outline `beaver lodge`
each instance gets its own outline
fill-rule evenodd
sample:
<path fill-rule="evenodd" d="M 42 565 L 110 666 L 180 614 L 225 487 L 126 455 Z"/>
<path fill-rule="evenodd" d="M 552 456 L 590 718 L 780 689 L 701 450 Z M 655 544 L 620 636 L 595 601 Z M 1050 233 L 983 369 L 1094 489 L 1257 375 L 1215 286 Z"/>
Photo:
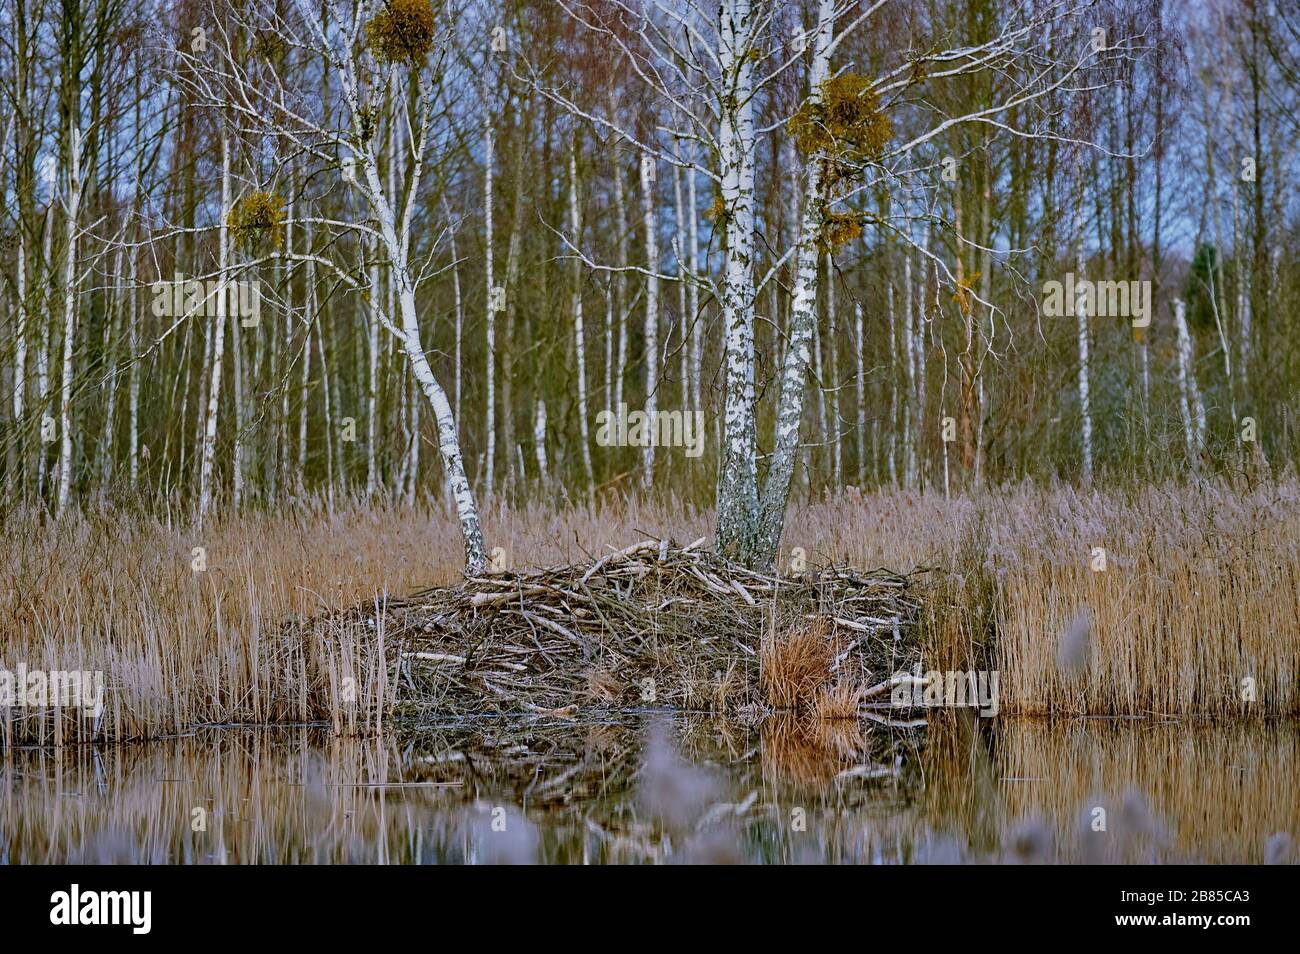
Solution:
<path fill-rule="evenodd" d="M 920 655 L 915 626 L 920 608 L 915 579 L 882 570 L 867 573 L 834 566 L 794 576 L 771 575 L 745 568 L 702 548 L 703 539 L 682 547 L 665 540 L 647 540 L 588 562 L 524 572 L 472 576 L 455 585 L 429 589 L 401 599 L 378 600 L 305 622 L 306 634 L 327 655 L 337 648 L 367 643 L 381 647 L 397 698 L 391 700 L 398 714 L 451 715 L 530 712 L 566 716 L 585 709 L 673 708 L 716 711 L 757 718 L 772 710 L 807 709 L 829 716 L 850 717 L 889 705 L 893 674 L 912 667 Z"/>

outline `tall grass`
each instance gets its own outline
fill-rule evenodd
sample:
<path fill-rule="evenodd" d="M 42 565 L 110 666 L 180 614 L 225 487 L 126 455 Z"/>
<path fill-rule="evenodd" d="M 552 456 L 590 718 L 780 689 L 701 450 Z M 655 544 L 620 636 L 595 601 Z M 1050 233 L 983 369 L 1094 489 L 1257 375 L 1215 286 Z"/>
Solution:
<path fill-rule="evenodd" d="M 879 494 L 860 502 L 847 498 L 811 509 L 791 522 L 801 540 L 788 531 L 787 544 L 807 546 L 812 554 L 904 569 L 923 564 L 938 568 L 928 610 L 928 664 L 940 668 L 993 668 L 1000 671 L 1001 711 L 1012 714 L 1139 714 L 1192 713 L 1215 716 L 1290 715 L 1300 710 L 1300 482 L 1289 478 L 1273 483 L 1238 488 L 1219 481 L 1115 490 L 1025 485 L 944 499 L 941 494 Z M 1062 671 L 1058 664 L 1061 642 L 1072 625 L 1089 621 L 1081 672 Z"/>
<path fill-rule="evenodd" d="M 802 546 L 812 564 L 843 560 L 865 568 L 934 568 L 927 623 L 927 667 L 999 669 L 1003 713 L 1195 713 L 1220 716 L 1295 713 L 1300 703 L 1300 481 L 1290 479 L 1246 489 L 1211 482 L 1115 492 L 1025 486 L 947 498 L 934 493 L 853 494 L 795 509 L 788 521 L 784 552 Z M 28 709 L 0 709 L 0 740 L 7 744 L 171 735 L 198 725 L 323 720 L 341 731 L 373 727 L 400 690 L 373 641 L 344 645 L 304 645 L 283 621 L 456 579 L 462 555 L 454 517 L 435 507 L 412 509 L 381 503 L 353 504 L 332 514 L 310 506 L 276 515 L 228 516 L 199 530 L 177 521 L 114 511 L 93 511 L 54 522 L 33 514 L 12 516 L 0 529 L 0 668 L 104 670 L 108 708 L 99 722 Z M 712 513 L 668 499 L 551 509 L 537 505 L 485 514 L 489 546 L 501 546 L 513 566 L 567 563 L 656 533 L 686 541 L 711 533 Z M 1056 669 L 1060 636 L 1086 610 L 1092 622 L 1085 669 L 1072 676 Z M 1106 570 L 1092 570 L 1094 546 L 1106 550 Z M 1245 679 L 1253 680 L 1255 702 L 1242 701 Z M 196 547 L 203 547 L 206 569 L 194 570 Z"/>

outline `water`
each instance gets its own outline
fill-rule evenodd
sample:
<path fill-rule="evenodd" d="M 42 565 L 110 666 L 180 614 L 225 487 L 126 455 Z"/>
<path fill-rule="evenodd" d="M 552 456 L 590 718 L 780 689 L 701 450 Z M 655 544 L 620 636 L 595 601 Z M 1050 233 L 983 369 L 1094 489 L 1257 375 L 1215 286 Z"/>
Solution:
<path fill-rule="evenodd" d="M 701 861 L 876 863 L 1027 861 L 1249 862 L 1296 859 L 1293 838 L 1300 834 L 1300 727 L 1292 723 L 1240 723 L 1217 726 L 1139 721 L 975 722 L 964 713 L 942 712 L 925 729 L 901 731 L 849 722 L 817 723 L 786 716 L 748 727 L 690 715 L 636 714 L 595 722 L 486 719 L 400 730 L 381 738 L 336 738 L 319 728 L 215 730 L 146 745 L 8 751 L 0 762 L 0 861 L 11 863 L 447 863 L 480 862 L 642 863 Z"/>

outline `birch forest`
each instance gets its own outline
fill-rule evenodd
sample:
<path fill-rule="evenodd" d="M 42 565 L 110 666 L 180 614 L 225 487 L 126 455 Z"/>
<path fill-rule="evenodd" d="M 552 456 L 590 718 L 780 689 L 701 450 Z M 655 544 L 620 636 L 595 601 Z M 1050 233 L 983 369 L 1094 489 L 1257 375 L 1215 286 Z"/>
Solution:
<path fill-rule="evenodd" d="M 1300 393 L 1300 249 L 1293 189 L 1300 104 L 1300 8 L 1294 0 L 713 0 L 264 0 L 227 3 L 102 0 L 4 0 L 0 8 L 0 177 L 4 198 L 0 253 L 0 506 L 10 515 L 115 507 L 192 517 L 381 498 L 449 507 L 460 520 L 468 566 L 486 559 L 478 511 L 488 504 L 668 495 L 717 507 L 717 544 L 752 563 L 773 559 L 787 502 L 887 487 L 959 493 L 1026 480 L 1117 484 L 1203 473 L 1260 475 L 1294 466 Z"/>
<path fill-rule="evenodd" d="M 8 864 L 829 863 L 890 865 L 877 893 L 900 898 L 895 864 L 1089 864 L 1086 879 L 981 874 L 962 883 L 1007 937 L 1134 923 L 1234 927 L 1294 892 L 1248 893 L 1247 865 L 1300 860 L 1300 190 L 1300 0 L 0 0 L 0 893 L 20 915 L 76 926 L 136 894 L 3 875 Z M 275 890 L 240 893 L 241 912 L 304 945 L 313 931 L 375 930 L 364 917 L 320 916 L 312 881 L 280 877 Z M 1231 891 L 1146 892 L 1092 865 L 1233 863 Z M 244 918 L 202 919 L 184 882 L 162 872 L 152 916 L 245 935 Z M 343 891 L 364 911 L 404 909 L 403 897 L 367 874 Z M 972 933 L 963 918 L 917 919 L 924 942 L 938 928 Z"/>

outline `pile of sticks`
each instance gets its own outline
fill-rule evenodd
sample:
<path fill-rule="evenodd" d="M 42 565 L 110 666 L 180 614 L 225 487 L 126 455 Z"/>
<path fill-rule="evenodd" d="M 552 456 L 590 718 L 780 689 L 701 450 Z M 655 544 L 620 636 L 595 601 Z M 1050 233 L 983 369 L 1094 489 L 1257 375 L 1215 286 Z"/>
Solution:
<path fill-rule="evenodd" d="M 473 576 L 456 585 L 430 589 L 405 598 L 373 602 L 312 622 L 310 635 L 324 640 L 381 636 L 398 686 L 398 712 L 451 714 L 534 712 L 567 715 L 582 709 L 675 708 L 726 712 L 764 705 L 758 693 L 761 644 L 795 627 L 817 624 L 834 640 L 836 675 L 866 686 L 912 665 L 917 657 L 915 626 L 920 607 L 913 579 L 882 570 L 866 573 L 835 565 L 790 577 L 764 573 L 737 565 L 704 548 L 702 539 L 683 547 L 666 540 L 646 540 L 588 562 L 523 572 Z"/>

